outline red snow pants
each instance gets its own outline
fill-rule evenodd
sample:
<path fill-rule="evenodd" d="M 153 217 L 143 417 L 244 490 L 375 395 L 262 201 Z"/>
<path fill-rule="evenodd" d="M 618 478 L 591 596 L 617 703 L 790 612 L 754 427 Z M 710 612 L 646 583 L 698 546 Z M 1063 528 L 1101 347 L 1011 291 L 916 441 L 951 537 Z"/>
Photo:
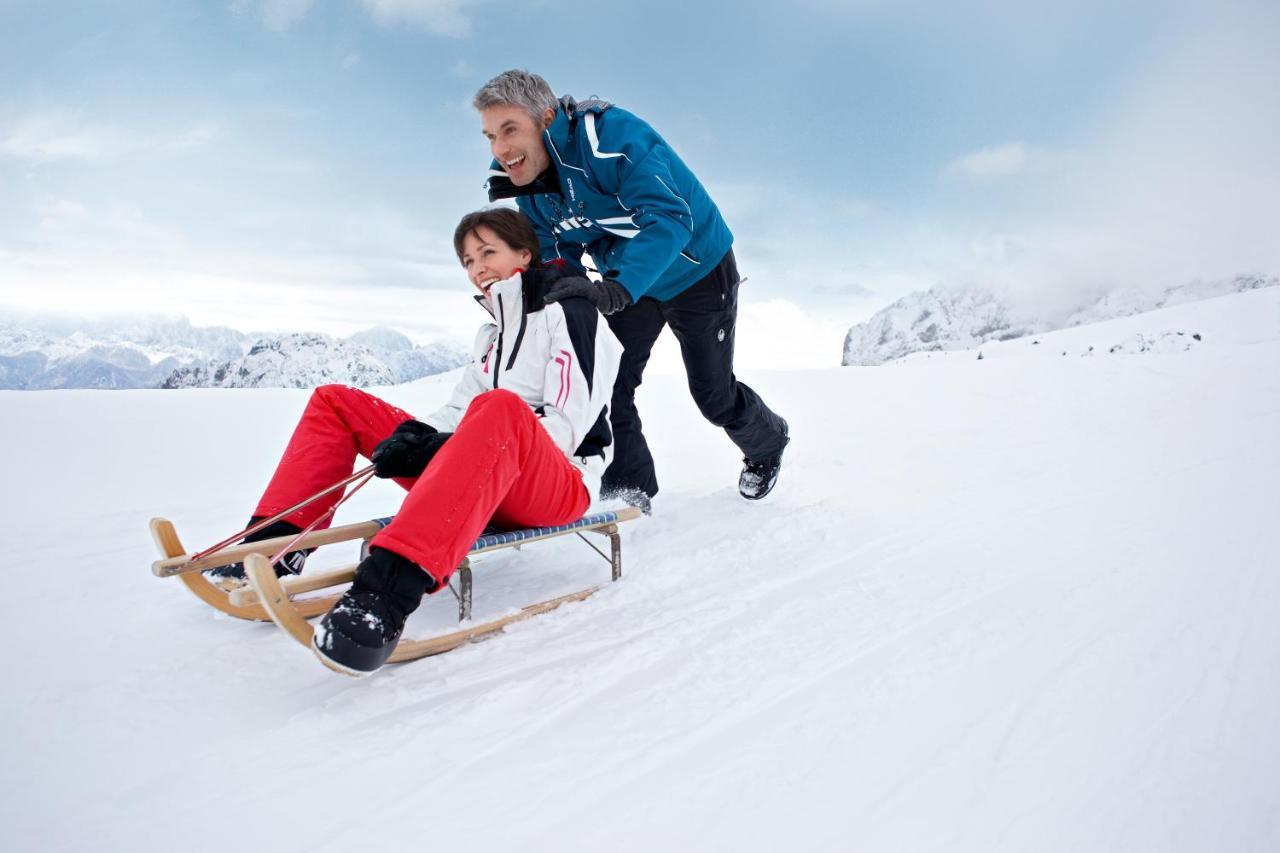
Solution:
<path fill-rule="evenodd" d="M 497 389 L 475 397 L 455 431 L 418 478 L 396 479 L 409 493 L 392 523 L 374 537 L 371 544 L 411 559 L 443 585 L 490 521 L 507 528 L 560 525 L 575 521 L 584 514 L 591 500 L 580 471 L 555 444 L 527 403 L 510 391 Z M 267 517 L 281 511 L 351 474 L 357 454 L 368 458 L 378 443 L 412 415 L 361 390 L 341 385 L 316 387 L 254 515 Z M 304 528 L 341 499 L 336 492 L 286 517 L 289 522 Z"/>

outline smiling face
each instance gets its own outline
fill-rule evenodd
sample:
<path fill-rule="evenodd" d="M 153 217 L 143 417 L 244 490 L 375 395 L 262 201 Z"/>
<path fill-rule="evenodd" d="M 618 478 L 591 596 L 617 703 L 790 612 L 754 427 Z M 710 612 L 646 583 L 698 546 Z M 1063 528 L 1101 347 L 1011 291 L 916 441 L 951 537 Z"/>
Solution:
<path fill-rule="evenodd" d="M 489 287 L 496 282 L 508 279 L 518 270 L 527 269 L 532 259 L 532 253 L 527 249 L 515 249 L 501 238 L 489 227 L 481 225 L 465 235 L 462 244 L 461 261 L 473 286 L 487 299 Z"/>
<path fill-rule="evenodd" d="M 489 141 L 492 154 L 516 186 L 526 186 L 550 166 L 550 160 L 542 139 L 543 130 L 555 119 L 555 109 L 546 109 L 541 123 L 535 122 L 528 112 L 521 107 L 509 104 L 498 104 L 481 110 L 482 132 Z"/>

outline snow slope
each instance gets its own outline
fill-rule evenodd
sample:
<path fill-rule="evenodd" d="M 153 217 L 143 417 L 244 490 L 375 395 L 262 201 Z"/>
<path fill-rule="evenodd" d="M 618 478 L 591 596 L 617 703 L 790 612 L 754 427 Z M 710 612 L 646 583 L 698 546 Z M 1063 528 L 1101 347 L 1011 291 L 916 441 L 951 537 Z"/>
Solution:
<path fill-rule="evenodd" d="M 737 498 L 734 449 L 699 417 L 679 376 L 651 378 L 640 393 L 664 488 L 653 515 L 625 528 L 624 579 L 589 600 L 515 627 L 496 639 L 354 681 L 329 673 L 274 628 L 217 617 L 174 582 L 151 577 L 147 517 L 167 514 L 194 548 L 241 524 L 291 430 L 306 392 L 279 390 L 0 393 L 5 479 L 2 537 L 11 582 L 0 604 L 9 639 L 0 770 L 0 850 L 471 850 L 1269 851 L 1280 849 L 1280 508 L 1280 289 L 1269 288 L 1020 341 L 893 365 L 744 375 L 790 422 L 794 439 L 777 493 L 758 505 Z M 606 578 L 607 567 L 577 542 L 558 541 L 489 557 L 477 569 L 477 618 Z M 1193 348 L 1087 356 L 1087 343 L 1159 335 L 1176 326 L 1202 334 Z M 447 394 L 449 376 L 383 390 L 395 403 L 423 412 Z M 347 520 L 393 511 L 396 487 L 378 483 L 342 509 Z M 408 629 L 417 635 L 448 626 L 453 602 L 427 601 Z"/>

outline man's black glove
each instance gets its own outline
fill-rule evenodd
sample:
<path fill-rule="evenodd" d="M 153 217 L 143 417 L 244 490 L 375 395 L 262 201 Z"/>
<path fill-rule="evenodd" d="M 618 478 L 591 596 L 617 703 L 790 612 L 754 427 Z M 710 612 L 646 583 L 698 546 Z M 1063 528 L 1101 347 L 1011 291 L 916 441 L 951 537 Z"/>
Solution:
<path fill-rule="evenodd" d="M 609 315 L 632 304 L 632 296 L 619 282 L 609 279 L 596 283 L 581 277 L 571 276 L 562 278 L 553 283 L 544 298 L 544 302 L 556 302 L 569 297 L 583 297 L 589 299 L 602 314 Z"/>
<path fill-rule="evenodd" d="M 420 476 L 429 462 L 452 433 L 442 433 L 427 424 L 411 419 L 398 425 L 391 435 L 376 446 L 370 458 L 374 464 L 376 477 L 384 478 L 410 478 Z"/>

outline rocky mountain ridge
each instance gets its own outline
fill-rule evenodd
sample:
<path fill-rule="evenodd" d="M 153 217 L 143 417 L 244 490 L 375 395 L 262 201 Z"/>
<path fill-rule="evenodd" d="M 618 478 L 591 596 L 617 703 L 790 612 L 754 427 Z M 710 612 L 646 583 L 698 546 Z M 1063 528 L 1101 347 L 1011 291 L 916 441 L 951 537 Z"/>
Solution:
<path fill-rule="evenodd" d="M 439 343 L 420 346 L 392 328 L 375 327 L 342 339 L 316 333 L 245 333 L 225 327 L 195 327 L 185 318 L 159 317 L 129 317 L 110 320 L 88 320 L 14 313 L 0 315 L 0 390 L 175 388 L 200 387 L 311 387 L 329 382 L 368 386 L 402 383 L 465 365 L 469 357 L 463 346 Z"/>

